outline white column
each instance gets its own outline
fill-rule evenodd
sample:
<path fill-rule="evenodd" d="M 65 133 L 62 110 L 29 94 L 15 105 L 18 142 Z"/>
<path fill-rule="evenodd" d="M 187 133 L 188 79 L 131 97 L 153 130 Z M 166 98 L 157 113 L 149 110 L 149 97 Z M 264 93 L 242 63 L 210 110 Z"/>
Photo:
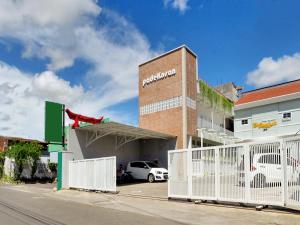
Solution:
<path fill-rule="evenodd" d="M 188 148 L 191 149 L 192 147 L 192 136 L 187 136 L 189 137 L 188 140 Z"/>
<path fill-rule="evenodd" d="M 211 128 L 214 129 L 214 125 L 213 127 L 214 123 L 214 114 L 213 109 L 212 107 L 211 116 L 211 121 L 212 125 L 211 123 Z"/>
<path fill-rule="evenodd" d="M 225 112 L 224 114 L 224 123 L 223 121 L 224 134 L 226 134 L 226 127 L 225 129 L 226 125 L 226 121 Z"/>
<path fill-rule="evenodd" d="M 201 128 L 200 133 L 201 143 L 201 147 L 203 147 L 203 132 Z"/>

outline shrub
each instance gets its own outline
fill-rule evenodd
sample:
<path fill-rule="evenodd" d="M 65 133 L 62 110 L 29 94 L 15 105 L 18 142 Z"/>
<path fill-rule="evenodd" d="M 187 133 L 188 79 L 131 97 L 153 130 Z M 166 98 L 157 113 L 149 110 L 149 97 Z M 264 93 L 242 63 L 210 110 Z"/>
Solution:
<path fill-rule="evenodd" d="M 36 163 L 39 158 L 41 153 L 42 147 L 39 143 L 31 142 L 22 142 L 18 143 L 15 143 L 10 146 L 8 152 L 7 150 L 6 155 L 10 158 L 16 159 L 15 160 L 16 166 L 17 170 L 16 168 L 14 179 L 19 180 L 20 179 L 20 175 L 23 169 L 23 165 L 30 160 L 33 160 L 33 170 L 31 171 L 35 171 L 36 165 Z"/>
<path fill-rule="evenodd" d="M 3 174 L 4 170 L 3 172 L 4 168 L 5 156 L 5 152 L 0 152 L 0 178 L 2 178 Z"/>

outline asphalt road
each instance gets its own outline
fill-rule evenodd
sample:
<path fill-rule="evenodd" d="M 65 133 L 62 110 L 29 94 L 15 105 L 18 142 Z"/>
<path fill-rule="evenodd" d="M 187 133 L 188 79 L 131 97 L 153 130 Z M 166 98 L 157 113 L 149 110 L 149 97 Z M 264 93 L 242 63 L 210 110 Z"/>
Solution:
<path fill-rule="evenodd" d="M 106 208 L 62 200 L 48 198 L 42 195 L 25 192 L 10 190 L 11 189 L 0 188 L 0 225 L 69 225 L 93 225 L 100 224 L 125 225 L 144 224 L 142 225 L 153 224 L 162 225 L 181 224 L 174 221 L 161 218 L 154 217 L 128 212 L 120 211 L 113 209 Z"/>

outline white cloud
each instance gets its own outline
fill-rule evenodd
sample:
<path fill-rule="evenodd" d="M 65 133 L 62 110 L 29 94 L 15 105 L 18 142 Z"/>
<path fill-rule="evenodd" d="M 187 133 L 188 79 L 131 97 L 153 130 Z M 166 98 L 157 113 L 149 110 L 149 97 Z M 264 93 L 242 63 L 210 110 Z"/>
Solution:
<path fill-rule="evenodd" d="M 286 55 L 275 60 L 271 57 L 263 58 L 258 65 L 257 69 L 248 73 L 247 76 L 247 83 L 256 87 L 260 87 L 274 84 L 286 81 L 294 80 L 300 78 L 300 53 L 296 53 L 290 56 Z"/>
<path fill-rule="evenodd" d="M 37 138 L 43 141 L 44 129 L 44 105 L 46 100 L 64 103 L 68 107 L 72 109 L 73 111 L 92 116 L 99 117 L 100 115 L 124 122 L 130 122 L 129 117 L 129 113 L 121 116 L 121 113 L 105 110 L 105 100 L 91 92 L 84 90 L 82 86 L 78 85 L 70 85 L 70 83 L 60 78 L 54 73 L 50 71 L 46 71 L 39 74 L 32 75 L 24 72 L 12 66 L 6 64 L 0 61 L 0 94 L 3 98 L 0 98 L 0 130 L 1 134 L 33 138 Z"/>
<path fill-rule="evenodd" d="M 188 0 L 164 0 L 164 5 L 166 6 L 171 5 L 174 9 L 178 9 L 181 13 L 184 13 L 188 8 Z"/>
<path fill-rule="evenodd" d="M 1 110 L 4 104 L 8 102 L 12 103 L 11 107 L 6 107 L 2 114 L 13 115 L 15 111 L 23 111 L 15 120 L 10 122 L 16 126 L 13 134 L 29 137 L 43 137 L 43 122 L 42 117 L 38 116 L 43 108 L 43 100 L 48 99 L 64 103 L 71 106 L 73 110 L 85 114 L 95 116 L 108 107 L 131 98 L 137 96 L 138 64 L 152 57 L 158 53 L 152 50 L 147 39 L 134 25 L 118 14 L 107 9 L 103 9 L 92 0 L 53 0 L 49 1 L 31 0 L 1 0 L 0 5 L 0 37 L 5 41 L 12 39 L 19 41 L 24 47 L 23 58 L 38 58 L 48 60 L 47 70 L 36 75 L 25 73 L 13 67 L 2 63 L 1 70 L 1 75 L 2 90 L 15 87 L 14 92 L 4 93 L 0 103 Z M 59 77 L 59 70 L 73 66 L 76 59 L 80 59 L 90 64 L 90 70 L 82 76 L 82 85 L 73 85 Z M 0 132 L 13 127 L 6 123 L 1 123 Z M 35 118 L 37 122 L 33 124 L 30 118 Z M 3 71 L 9 71 L 10 76 Z M 24 83 L 18 82 L 23 79 Z M 5 82 L 9 82 L 9 87 Z"/>

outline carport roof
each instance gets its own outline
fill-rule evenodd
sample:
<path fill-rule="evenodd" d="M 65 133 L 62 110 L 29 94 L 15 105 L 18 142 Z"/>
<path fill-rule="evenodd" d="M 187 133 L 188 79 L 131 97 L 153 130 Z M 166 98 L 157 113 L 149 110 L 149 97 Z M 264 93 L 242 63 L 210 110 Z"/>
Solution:
<path fill-rule="evenodd" d="M 158 132 L 129 125 L 119 123 L 111 121 L 111 122 L 92 125 L 89 125 L 82 127 L 77 128 L 77 130 L 92 132 L 98 132 L 102 134 L 111 135 L 130 136 L 142 139 L 150 139 L 154 138 L 159 139 L 166 139 L 175 138 L 175 136 Z"/>

